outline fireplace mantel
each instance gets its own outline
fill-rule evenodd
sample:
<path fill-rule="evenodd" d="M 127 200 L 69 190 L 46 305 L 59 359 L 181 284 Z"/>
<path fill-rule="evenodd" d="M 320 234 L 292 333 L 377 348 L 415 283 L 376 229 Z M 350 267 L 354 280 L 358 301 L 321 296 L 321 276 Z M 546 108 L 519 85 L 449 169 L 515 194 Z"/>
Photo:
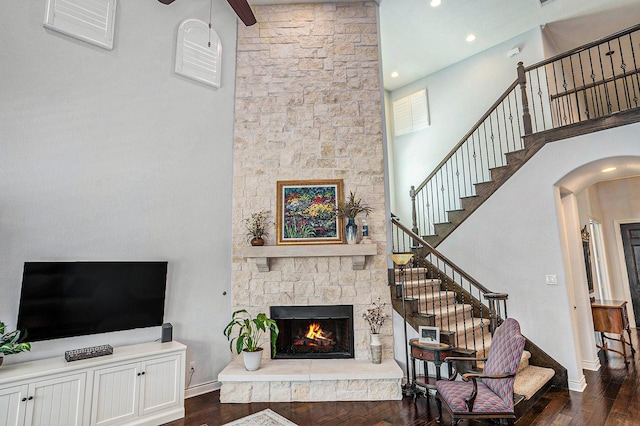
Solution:
<path fill-rule="evenodd" d="M 241 253 L 242 257 L 247 258 L 254 259 L 259 271 L 266 272 L 270 271 L 269 262 L 269 258 L 321 257 L 332 257 L 339 256 L 352 258 L 352 266 L 353 270 L 363 270 L 365 263 L 365 256 L 377 255 L 377 244 L 328 244 L 326 245 L 301 245 L 244 247 Z"/>

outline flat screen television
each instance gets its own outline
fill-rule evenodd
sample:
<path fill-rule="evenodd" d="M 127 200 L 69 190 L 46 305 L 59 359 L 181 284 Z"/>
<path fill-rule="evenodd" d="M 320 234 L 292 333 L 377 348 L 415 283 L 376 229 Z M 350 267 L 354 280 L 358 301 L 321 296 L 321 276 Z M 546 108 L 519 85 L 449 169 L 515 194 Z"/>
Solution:
<path fill-rule="evenodd" d="M 163 324 L 166 285 L 167 261 L 115 262 L 25 262 L 17 324 L 18 329 L 28 331 L 26 340 L 30 342 L 156 326 Z"/>

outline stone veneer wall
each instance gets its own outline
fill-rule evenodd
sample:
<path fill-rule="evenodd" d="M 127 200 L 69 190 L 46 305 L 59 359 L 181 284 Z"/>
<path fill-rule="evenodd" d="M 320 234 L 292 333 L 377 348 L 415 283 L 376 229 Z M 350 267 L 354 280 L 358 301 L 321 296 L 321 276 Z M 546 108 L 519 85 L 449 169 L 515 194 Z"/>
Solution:
<path fill-rule="evenodd" d="M 237 57 L 234 166 L 232 305 L 234 309 L 245 308 L 254 313 L 267 312 L 270 305 L 299 305 L 354 304 L 356 359 L 370 358 L 368 325 L 360 316 L 378 296 L 388 303 L 387 312 L 391 317 L 390 294 L 387 282 L 386 223 L 380 68 L 376 3 L 369 2 L 257 6 L 253 8 L 259 23 L 251 27 L 239 26 Z M 283 258 L 271 259 L 269 272 L 259 272 L 255 263 L 241 256 L 241 249 L 247 245 L 242 219 L 262 209 L 270 210 L 275 219 L 277 180 L 343 179 L 345 193 L 352 191 L 375 209 L 367 220 L 378 255 L 367 257 L 365 270 L 353 271 L 351 258 L 333 257 Z M 385 359 L 393 358 L 392 322 L 390 317 L 381 330 Z M 267 244 L 275 245 L 275 230 L 272 226 Z"/>

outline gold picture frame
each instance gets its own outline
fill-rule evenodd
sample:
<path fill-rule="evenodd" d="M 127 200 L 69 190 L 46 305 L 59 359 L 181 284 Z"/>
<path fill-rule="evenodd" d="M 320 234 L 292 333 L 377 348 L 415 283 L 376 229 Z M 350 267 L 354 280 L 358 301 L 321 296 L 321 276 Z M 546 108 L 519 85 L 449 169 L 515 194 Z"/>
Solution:
<path fill-rule="evenodd" d="M 343 219 L 337 216 L 335 212 L 339 201 L 343 199 L 343 181 L 339 179 L 329 179 L 325 180 L 290 180 L 277 182 L 277 212 L 276 223 L 277 245 L 334 244 L 341 244 L 345 242 Z"/>

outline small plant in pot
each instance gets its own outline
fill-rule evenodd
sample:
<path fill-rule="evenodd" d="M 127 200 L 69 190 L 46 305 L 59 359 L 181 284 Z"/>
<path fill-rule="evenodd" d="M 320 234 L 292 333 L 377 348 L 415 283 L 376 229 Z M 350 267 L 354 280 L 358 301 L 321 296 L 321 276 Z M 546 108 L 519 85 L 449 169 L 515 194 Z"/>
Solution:
<path fill-rule="evenodd" d="M 340 202 L 336 210 L 336 214 L 340 217 L 347 218 L 346 231 L 347 244 L 355 244 L 357 235 L 357 226 L 355 223 L 355 219 L 358 214 L 363 213 L 368 217 L 373 210 L 373 208 L 363 203 L 361 199 L 356 197 L 355 192 L 351 192 L 345 203 Z"/>
<path fill-rule="evenodd" d="M 243 220 L 247 231 L 247 240 L 254 246 L 260 246 L 264 245 L 264 237 L 268 236 L 266 229 L 272 223 L 267 220 L 270 213 L 268 210 L 264 210 L 252 214 L 251 217 Z"/>
<path fill-rule="evenodd" d="M 259 313 L 254 317 L 249 314 L 247 310 L 243 309 L 234 312 L 230 323 L 224 328 L 224 334 L 230 342 L 230 349 L 233 353 L 234 347 L 238 355 L 242 353 L 245 367 L 249 371 L 253 371 L 258 369 L 261 361 L 263 349 L 260 345 L 260 342 L 264 333 L 269 329 L 271 342 L 272 354 L 276 354 L 276 341 L 279 331 L 276 321 L 268 317 L 263 313 Z"/>
<path fill-rule="evenodd" d="M 30 343 L 23 341 L 26 337 L 26 333 L 22 334 L 20 330 L 15 330 L 5 334 L 5 324 L 0 321 L 0 365 L 2 365 L 4 359 L 4 355 L 16 354 L 25 351 L 30 351 L 31 347 Z"/>

